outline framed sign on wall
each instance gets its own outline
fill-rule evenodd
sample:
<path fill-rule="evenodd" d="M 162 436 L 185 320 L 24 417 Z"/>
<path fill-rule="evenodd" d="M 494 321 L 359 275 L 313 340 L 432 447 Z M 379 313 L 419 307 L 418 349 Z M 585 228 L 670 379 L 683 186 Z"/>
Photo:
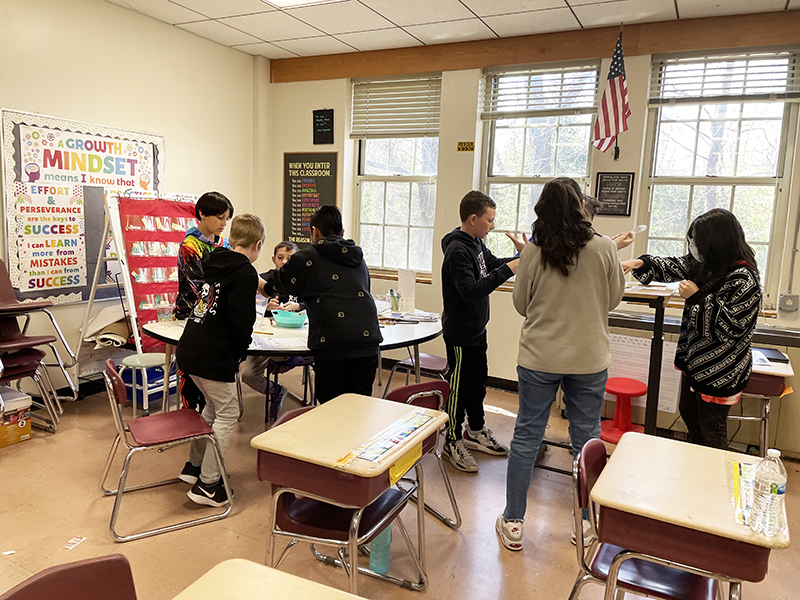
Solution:
<path fill-rule="evenodd" d="M 596 198 L 600 202 L 599 215 L 620 216 L 630 216 L 633 191 L 634 173 L 599 172 L 597 175 L 595 191 Z"/>

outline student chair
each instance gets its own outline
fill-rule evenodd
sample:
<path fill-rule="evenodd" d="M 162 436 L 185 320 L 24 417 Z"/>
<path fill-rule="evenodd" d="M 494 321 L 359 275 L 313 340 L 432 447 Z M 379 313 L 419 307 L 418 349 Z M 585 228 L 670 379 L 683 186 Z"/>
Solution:
<path fill-rule="evenodd" d="M 358 595 L 357 576 L 360 573 L 413 590 L 422 590 L 427 584 L 422 533 L 418 528 L 418 551 L 415 551 L 407 531 L 399 515 L 418 487 L 415 481 L 407 491 L 391 487 L 367 507 L 348 506 L 296 489 L 272 484 L 273 496 L 268 555 L 268 566 L 278 568 L 291 549 L 301 540 L 310 542 L 312 552 L 317 559 L 327 564 L 343 568 L 349 580 L 349 592 L 354 595 Z M 414 582 L 379 573 L 357 565 L 359 548 L 370 542 L 395 520 L 408 549 L 419 577 L 418 581 Z M 309 406 L 287 411 L 274 423 L 275 428 L 315 407 Z M 322 555 L 313 544 L 320 544 L 338 547 L 338 558 Z M 291 539 L 276 560 L 275 546 L 278 536 Z M 423 476 L 418 461 L 415 466 L 417 478 Z M 258 453 L 258 461 L 262 461 L 262 453 Z"/>
<path fill-rule="evenodd" d="M 196 411 L 184 409 L 132 419 L 123 424 L 120 408 L 127 400 L 125 386 L 116 370 L 113 360 L 108 359 L 103 375 L 107 389 L 112 414 L 117 431 L 101 477 L 100 489 L 104 496 L 114 495 L 115 499 L 109 527 L 113 539 L 118 542 L 126 542 L 222 519 L 230 513 L 232 506 L 232 496 L 221 452 L 211 428 Z M 177 478 L 125 487 L 132 457 L 138 453 L 150 450 L 162 451 L 171 447 L 203 439 L 212 444 L 229 502 L 223 512 L 125 536 L 118 534 L 115 527 L 120 510 L 123 493 L 181 482 Z M 120 442 L 124 442 L 127 449 L 117 488 L 113 490 L 105 489 L 106 481 Z"/>
<path fill-rule="evenodd" d="M 617 397 L 613 421 L 602 421 L 600 439 L 616 444 L 625 432 L 632 431 L 643 432 L 644 428 L 640 425 L 631 423 L 631 398 L 644 396 L 647 392 L 647 385 L 637 380 L 623 377 L 616 377 L 607 379 L 606 392 Z"/>
<path fill-rule="evenodd" d="M 586 547 L 582 536 L 579 532 L 576 536 L 577 559 L 580 570 L 568 600 L 576 600 L 580 591 L 586 583 L 591 582 L 607 586 L 606 597 L 619 598 L 620 594 L 629 593 L 666 600 L 715 600 L 719 595 L 719 582 L 708 573 L 694 568 L 640 553 L 631 552 L 623 548 L 596 540 Z M 594 505 L 590 500 L 590 492 L 607 462 L 606 447 L 600 439 L 595 438 L 587 442 L 574 460 L 572 470 L 575 530 L 582 533 L 582 512 L 588 509 L 592 523 L 596 530 L 597 518 Z"/>
<path fill-rule="evenodd" d="M 72 400 L 78 400 L 78 388 L 72 380 L 67 370 L 77 364 L 77 357 L 68 344 L 54 316 L 49 309 L 53 303 L 47 300 L 24 302 L 18 301 L 4 261 L 0 260 L 0 316 L 6 317 L 15 316 L 24 316 L 26 320 L 21 332 L 22 336 L 26 334 L 31 318 L 31 313 L 42 312 L 49 318 L 58 339 L 70 358 L 69 364 L 64 362 L 55 345 L 56 338 L 52 338 L 52 342 L 42 342 L 49 346 L 56 360 L 56 364 L 52 365 L 43 364 L 43 369 L 47 366 L 58 366 L 72 393 Z"/>
<path fill-rule="evenodd" d="M 130 565 L 126 557 L 120 554 L 115 554 L 76 561 L 47 568 L 24 581 L 0 596 L 0 600 L 62 600 L 67 598 L 85 600 L 106 600 L 110 598 L 117 600 L 137 600 L 135 588 Z"/>
<path fill-rule="evenodd" d="M 41 397 L 41 402 L 32 398 L 32 404 L 46 411 L 47 417 L 35 411 L 31 415 L 34 423 L 51 433 L 56 433 L 60 421 L 59 417 L 60 407 L 57 400 L 58 396 L 49 378 L 44 364 L 45 352 L 34 348 L 23 348 L 10 354 L 6 354 L 2 358 L 4 369 L 0 375 L 0 385 L 7 385 L 16 381 L 18 388 L 20 382 L 24 379 L 29 378 L 34 381 Z"/>
<path fill-rule="evenodd" d="M 424 353 L 419 353 L 420 367 L 420 372 L 422 376 L 438 379 L 444 381 L 449 369 L 446 358 Z M 391 370 L 385 386 L 383 397 L 386 398 L 389 391 L 392 379 L 396 371 L 404 371 L 406 375 L 406 386 L 409 386 L 410 374 L 416 371 L 416 365 L 414 359 L 409 350 L 409 357 L 395 363 Z"/>
<path fill-rule="evenodd" d="M 446 408 L 449 396 L 449 383 L 437 380 L 409 385 L 395 389 L 388 393 L 386 399 L 394 401 L 446 412 Z M 438 447 L 438 436 L 429 438 L 423 444 L 422 455 L 430 452 L 435 455 L 448 495 L 454 515 L 454 519 L 449 518 L 439 511 L 425 503 L 425 509 L 443 523 L 454 530 L 459 528 L 462 522 L 460 513 L 450 480 L 449 475 Z"/>
<path fill-rule="evenodd" d="M 312 369 L 314 362 L 313 356 L 295 356 L 282 361 L 268 360 L 266 370 L 267 381 L 272 380 L 272 394 L 267 390 L 265 408 L 265 423 L 274 423 L 277 419 L 280 408 L 278 400 L 279 388 L 278 376 L 298 367 L 303 368 L 303 399 L 298 398 L 303 406 L 315 405 L 314 381 L 313 383 Z"/>

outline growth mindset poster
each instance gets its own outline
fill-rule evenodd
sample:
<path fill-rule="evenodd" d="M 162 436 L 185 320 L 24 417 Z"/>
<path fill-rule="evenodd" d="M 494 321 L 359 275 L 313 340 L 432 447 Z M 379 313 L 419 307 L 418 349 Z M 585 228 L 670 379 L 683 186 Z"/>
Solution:
<path fill-rule="evenodd" d="M 126 190 L 160 191 L 163 180 L 163 139 L 157 136 L 11 111 L 3 111 L 3 164 L 8 265 L 12 283 L 24 297 L 47 297 L 59 303 L 85 300 L 102 231 L 102 204 L 84 202 L 84 190 L 86 186 L 103 188 L 106 194 L 123 194 Z"/>

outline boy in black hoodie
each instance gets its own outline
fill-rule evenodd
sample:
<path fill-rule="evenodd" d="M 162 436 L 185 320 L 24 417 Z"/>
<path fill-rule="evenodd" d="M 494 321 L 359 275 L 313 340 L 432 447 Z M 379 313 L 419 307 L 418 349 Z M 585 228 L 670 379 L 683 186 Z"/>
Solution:
<path fill-rule="evenodd" d="M 177 346 L 176 355 L 179 368 L 191 377 L 206 398 L 206 405 L 202 413 L 203 418 L 211 427 L 223 456 L 239 413 L 238 399 L 235 380 L 236 374 L 250 344 L 256 315 L 254 299 L 258 288 L 258 275 L 252 264 L 259 256 L 265 237 L 265 227 L 257 216 L 247 214 L 235 217 L 231 226 L 230 243 L 233 249 L 216 248 L 204 262 L 204 282 Z M 204 440 L 192 442 L 189 459 L 180 476 L 182 480 L 194 484 L 187 496 L 196 503 L 216 507 L 226 505 L 229 501 L 214 454 L 214 448 Z"/>
<path fill-rule="evenodd" d="M 494 455 L 506 455 L 508 451 L 485 426 L 483 404 L 488 373 L 486 328 L 489 318 L 489 294 L 516 273 L 519 258 L 497 259 L 481 241 L 494 227 L 496 204 L 490 197 L 478 191 L 471 191 L 462 198 L 460 205 L 461 225 L 441 239 L 444 256 L 442 265 L 443 331 L 449 368 L 450 397 L 448 403 L 449 418 L 442 455 L 457 469 L 467 472 L 478 472 L 478 465 L 470 453 L 470 448 Z M 525 243 L 511 238 L 519 251 Z M 466 414 L 468 426 L 462 435 L 462 425 Z"/>
<path fill-rule="evenodd" d="M 308 346 L 314 356 L 315 382 L 317 399 L 322 403 L 345 393 L 354 393 L 370 396 L 378 362 L 379 345 L 382 341 L 375 304 L 370 294 L 369 272 L 360 249 L 352 240 L 344 239 L 341 212 L 334 206 L 321 206 L 310 219 L 312 245 L 295 253 L 283 267 L 267 274 L 266 290 L 269 295 L 289 294 L 305 305 L 309 322 Z"/>

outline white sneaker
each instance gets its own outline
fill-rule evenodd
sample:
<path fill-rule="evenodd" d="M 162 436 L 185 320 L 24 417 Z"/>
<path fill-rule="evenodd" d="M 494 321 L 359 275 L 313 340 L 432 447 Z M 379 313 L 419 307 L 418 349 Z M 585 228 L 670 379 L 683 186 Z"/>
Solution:
<path fill-rule="evenodd" d="M 519 551 L 522 549 L 523 535 L 523 522 L 515 520 L 511 521 L 505 519 L 502 512 L 496 520 L 496 531 L 504 547 L 512 551 Z"/>
<path fill-rule="evenodd" d="M 596 537 L 594 532 L 590 521 L 582 519 L 583 539 L 584 547 L 588 546 L 595 541 Z M 571 535 L 571 543 L 576 546 L 576 541 L 575 522 L 573 518 L 573 531 Z"/>
<path fill-rule="evenodd" d="M 442 457 L 452 464 L 455 468 L 461 471 L 473 473 L 479 471 L 479 466 L 467 448 L 464 440 L 458 440 L 454 442 L 445 441 L 442 452 Z"/>
<path fill-rule="evenodd" d="M 503 456 L 508 454 L 509 450 L 498 441 L 491 430 L 485 427 L 478 431 L 473 431 L 467 427 L 463 433 L 464 441 L 467 447 L 471 449 L 480 451 L 489 454 L 499 456 Z"/>

